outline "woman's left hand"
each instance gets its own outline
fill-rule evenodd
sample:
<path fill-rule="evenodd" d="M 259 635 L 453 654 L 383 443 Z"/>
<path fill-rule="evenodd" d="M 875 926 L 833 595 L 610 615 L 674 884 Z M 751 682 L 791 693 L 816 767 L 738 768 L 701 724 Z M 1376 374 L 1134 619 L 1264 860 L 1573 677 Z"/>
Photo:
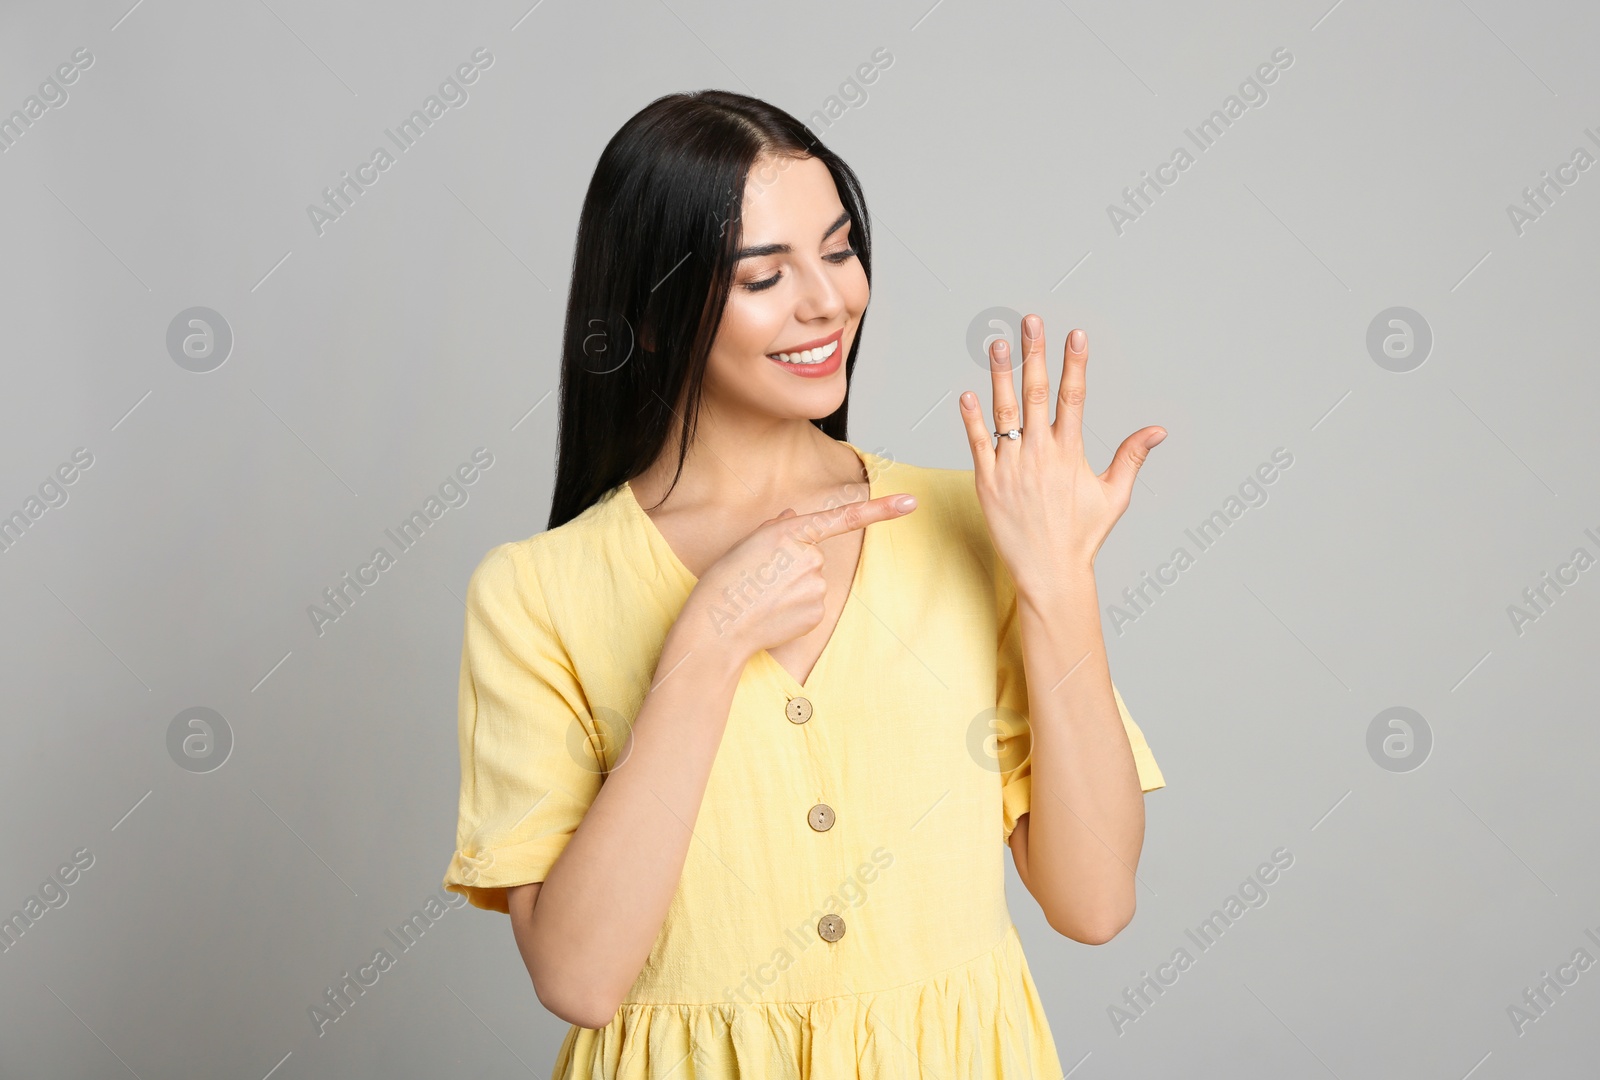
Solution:
<path fill-rule="evenodd" d="M 1007 343 L 1002 337 L 991 346 L 994 430 L 1022 429 L 1020 439 L 1000 437 L 997 442 L 982 417 L 977 396 L 968 390 L 961 395 L 961 411 L 973 455 L 976 491 L 995 548 L 1009 569 L 1020 593 L 1045 591 L 1091 577 L 1096 553 L 1129 504 L 1138 469 L 1167 432 L 1158 426 L 1143 427 L 1122 441 L 1105 473 L 1096 475 L 1084 456 L 1081 419 L 1086 392 L 1087 341 L 1084 331 L 1075 328 L 1068 336 L 1054 423 L 1049 416 L 1050 384 L 1046 366 L 1042 319 L 1030 313 L 1023 321 L 1022 405 L 1018 411 Z"/>

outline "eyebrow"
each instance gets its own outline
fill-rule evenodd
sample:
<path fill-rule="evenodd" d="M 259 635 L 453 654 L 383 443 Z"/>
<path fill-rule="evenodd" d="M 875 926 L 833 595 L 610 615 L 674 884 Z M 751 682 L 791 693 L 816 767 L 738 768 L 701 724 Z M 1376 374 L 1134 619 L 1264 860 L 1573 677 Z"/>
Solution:
<path fill-rule="evenodd" d="M 736 260 L 776 254 L 788 254 L 793 249 L 787 244 L 775 243 L 739 249 L 735 256 Z M 825 240 L 851 220 L 850 213 L 846 209 L 826 230 L 821 237 Z"/>

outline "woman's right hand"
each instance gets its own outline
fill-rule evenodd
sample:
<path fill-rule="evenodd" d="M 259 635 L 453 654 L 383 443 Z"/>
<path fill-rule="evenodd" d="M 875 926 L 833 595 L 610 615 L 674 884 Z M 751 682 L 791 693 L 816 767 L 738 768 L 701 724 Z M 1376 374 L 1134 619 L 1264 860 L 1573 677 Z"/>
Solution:
<path fill-rule="evenodd" d="M 736 544 L 706 570 L 686 602 L 675 627 L 687 627 L 705 643 L 730 649 L 731 658 L 742 664 L 761 650 L 772 648 L 811 632 L 825 615 L 826 583 L 822 571 L 826 561 L 819 545 L 823 540 L 884 520 L 906 516 L 916 508 L 915 497 L 899 493 L 801 515 L 790 509 L 764 522 Z M 904 510 L 895 504 L 906 499 Z"/>

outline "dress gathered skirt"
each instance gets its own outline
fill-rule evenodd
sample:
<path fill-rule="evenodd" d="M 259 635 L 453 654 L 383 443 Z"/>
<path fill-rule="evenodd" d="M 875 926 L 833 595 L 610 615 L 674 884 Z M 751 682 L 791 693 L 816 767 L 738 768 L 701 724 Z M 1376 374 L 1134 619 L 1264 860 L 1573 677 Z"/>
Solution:
<path fill-rule="evenodd" d="M 839 995 L 805 1002 L 624 1005 L 605 1029 L 571 1028 L 557 1057 L 554 1076 L 646 1080 L 664 1077 L 830 1078 L 871 1077 L 894 1080 L 930 1077 L 1057 1080 L 1062 1074 L 1047 1022 L 1013 926 L 997 945 L 963 964 L 918 981 L 872 993 Z"/>

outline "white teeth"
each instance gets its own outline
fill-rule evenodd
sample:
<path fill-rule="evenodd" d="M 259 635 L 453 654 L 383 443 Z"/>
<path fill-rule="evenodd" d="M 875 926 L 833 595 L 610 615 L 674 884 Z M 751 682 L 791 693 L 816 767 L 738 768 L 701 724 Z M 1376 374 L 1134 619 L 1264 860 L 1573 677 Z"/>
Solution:
<path fill-rule="evenodd" d="M 825 346 L 815 349 L 802 351 L 797 353 L 777 353 L 768 355 L 782 362 L 805 365 L 821 363 L 833 355 L 840 342 L 834 341 Z"/>

